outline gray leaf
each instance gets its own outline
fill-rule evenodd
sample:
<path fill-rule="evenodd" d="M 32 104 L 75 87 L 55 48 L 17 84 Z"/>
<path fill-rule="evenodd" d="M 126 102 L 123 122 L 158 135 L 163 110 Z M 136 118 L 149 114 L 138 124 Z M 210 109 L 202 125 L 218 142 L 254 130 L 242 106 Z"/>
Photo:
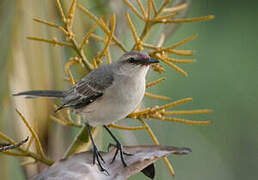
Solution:
<path fill-rule="evenodd" d="M 127 178 L 143 170 L 152 178 L 154 177 L 154 173 L 152 165 L 156 160 L 164 156 L 171 154 L 177 154 L 181 155 L 184 154 L 188 154 L 192 151 L 188 148 L 179 148 L 171 146 L 151 145 L 143 145 L 139 146 L 124 146 L 124 152 L 134 155 L 125 155 L 125 159 L 128 166 L 124 168 L 122 162 L 121 164 L 120 156 L 117 156 L 116 160 L 111 164 L 110 163 L 114 155 L 115 150 L 108 152 L 103 152 L 102 155 L 106 162 L 104 166 L 108 173 L 101 171 L 97 165 L 92 165 L 92 152 L 85 152 L 76 154 L 65 160 L 61 160 L 57 162 L 52 166 L 41 173 L 37 176 L 32 179 L 35 180 L 70 180 L 74 179 L 81 180 L 122 180 Z M 151 172 L 146 172 L 150 168 L 144 169 L 147 167 L 151 167 Z"/>

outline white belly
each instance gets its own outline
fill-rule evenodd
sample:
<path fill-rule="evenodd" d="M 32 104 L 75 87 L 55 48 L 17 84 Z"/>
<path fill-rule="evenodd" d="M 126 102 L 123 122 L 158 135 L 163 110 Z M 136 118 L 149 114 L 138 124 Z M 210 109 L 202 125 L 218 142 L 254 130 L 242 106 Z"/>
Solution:
<path fill-rule="evenodd" d="M 135 110 L 142 100 L 144 96 L 145 90 L 145 77 L 141 78 L 131 78 L 127 77 L 121 78 L 120 76 L 119 80 L 115 79 L 115 83 L 110 87 L 105 90 L 104 95 L 91 104 L 90 104 L 80 112 L 83 116 L 84 115 L 86 120 L 91 126 L 106 125 L 124 118 L 129 114 Z"/>

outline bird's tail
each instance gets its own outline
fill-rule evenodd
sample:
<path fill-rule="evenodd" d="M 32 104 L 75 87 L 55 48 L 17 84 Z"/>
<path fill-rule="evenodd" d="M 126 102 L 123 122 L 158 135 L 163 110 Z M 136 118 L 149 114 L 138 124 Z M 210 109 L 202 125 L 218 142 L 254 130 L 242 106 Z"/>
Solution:
<path fill-rule="evenodd" d="M 65 91 L 49 90 L 34 90 L 30 91 L 26 91 L 14 94 L 12 95 L 15 96 L 25 96 L 23 97 L 28 98 L 45 97 L 61 98 L 65 97 Z"/>

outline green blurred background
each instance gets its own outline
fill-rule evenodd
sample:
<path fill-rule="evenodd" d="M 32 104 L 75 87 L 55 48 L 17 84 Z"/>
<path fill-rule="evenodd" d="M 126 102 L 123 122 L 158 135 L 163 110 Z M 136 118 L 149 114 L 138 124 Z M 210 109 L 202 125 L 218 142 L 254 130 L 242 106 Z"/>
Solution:
<path fill-rule="evenodd" d="M 233 0 L 224 1 L 220 0 L 193 0 L 190 7 L 188 16 L 192 17 L 213 14 L 217 17 L 209 22 L 192 23 L 181 25 L 169 40 L 167 44 L 179 41 L 195 33 L 199 34 L 198 38 L 181 48 L 186 49 L 194 49 L 197 63 L 182 66 L 190 75 L 186 78 L 168 67 L 164 75 L 168 78 L 165 83 L 151 89 L 151 92 L 169 96 L 175 100 L 187 97 L 192 97 L 194 101 L 178 107 L 178 109 L 191 109 L 208 108 L 213 109 L 213 113 L 205 116 L 198 115 L 188 118 L 199 120 L 210 120 L 214 123 L 210 126 L 192 126 L 167 122 L 163 123 L 154 120 L 149 123 L 159 138 L 161 144 L 190 147 L 193 151 L 189 156 L 169 156 L 177 175 L 174 179 L 181 180 L 190 179 L 194 180 L 215 179 L 231 180 L 258 179 L 258 125 L 257 121 L 258 113 L 257 109 L 258 105 L 258 60 L 257 56 L 258 40 L 257 36 L 258 28 L 258 1 L 252 0 L 247 1 Z M 31 122 L 34 122 L 39 130 L 41 139 L 46 149 L 55 149 L 47 152 L 53 157 L 60 157 L 69 143 L 64 141 L 63 135 L 71 130 L 49 122 L 48 116 L 52 111 L 52 101 L 42 99 L 24 101 L 23 99 L 13 100 L 9 95 L 15 91 L 30 89 L 65 89 L 68 84 L 63 82 L 64 72 L 63 65 L 73 53 L 65 48 L 53 47 L 47 44 L 29 41 L 26 36 L 52 37 L 63 38 L 60 33 L 32 21 L 33 17 L 40 17 L 56 22 L 60 22 L 54 1 L 50 0 L 45 1 L 33 0 L 0 0 L 0 69 L 0 102 L 1 106 L 0 113 L 0 130 L 17 140 L 26 136 L 25 128 L 14 112 L 15 107 L 19 108 Z M 24 169 L 19 166 L 19 159 L 0 154 L 0 179 L 25 179 Z M 79 1 L 98 15 L 105 16 L 110 16 L 111 12 L 125 12 L 125 4 L 118 0 L 106 1 L 84 1 Z M 126 144 L 147 144 L 152 142 L 148 135 L 140 131 L 134 134 L 114 130 Z M 156 179 L 168 179 L 172 178 L 163 162 L 159 160 L 156 164 Z M 84 15 L 76 25 L 82 35 L 88 28 L 87 19 Z M 162 102 L 146 99 L 146 105 L 162 104 Z M 147 179 L 141 173 L 129 179 Z M 159 77 L 156 73 L 150 73 L 149 80 Z M 30 167 L 30 171 L 35 171 L 43 167 Z M 132 138 L 127 141 L 123 138 L 127 135 Z M 127 40 L 133 36 L 120 37 Z M 67 7 L 69 0 L 63 4 Z M 65 138 L 72 140 L 72 136 Z M 118 57 L 114 53 L 112 57 Z M 91 51 L 90 47 L 87 51 Z"/>

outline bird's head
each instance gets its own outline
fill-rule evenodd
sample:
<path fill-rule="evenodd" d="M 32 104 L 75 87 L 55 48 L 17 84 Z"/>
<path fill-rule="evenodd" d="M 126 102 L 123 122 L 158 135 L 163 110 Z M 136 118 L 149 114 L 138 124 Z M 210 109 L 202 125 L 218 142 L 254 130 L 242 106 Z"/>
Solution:
<path fill-rule="evenodd" d="M 139 73 L 143 72 L 147 73 L 148 69 L 149 69 L 149 65 L 155 63 L 159 63 L 159 61 L 150 57 L 148 54 L 140 52 L 138 52 L 132 51 L 134 52 L 130 52 L 126 53 L 120 57 L 118 61 L 116 62 L 120 70 L 125 73 L 131 73 L 133 76 L 133 73 Z"/>

